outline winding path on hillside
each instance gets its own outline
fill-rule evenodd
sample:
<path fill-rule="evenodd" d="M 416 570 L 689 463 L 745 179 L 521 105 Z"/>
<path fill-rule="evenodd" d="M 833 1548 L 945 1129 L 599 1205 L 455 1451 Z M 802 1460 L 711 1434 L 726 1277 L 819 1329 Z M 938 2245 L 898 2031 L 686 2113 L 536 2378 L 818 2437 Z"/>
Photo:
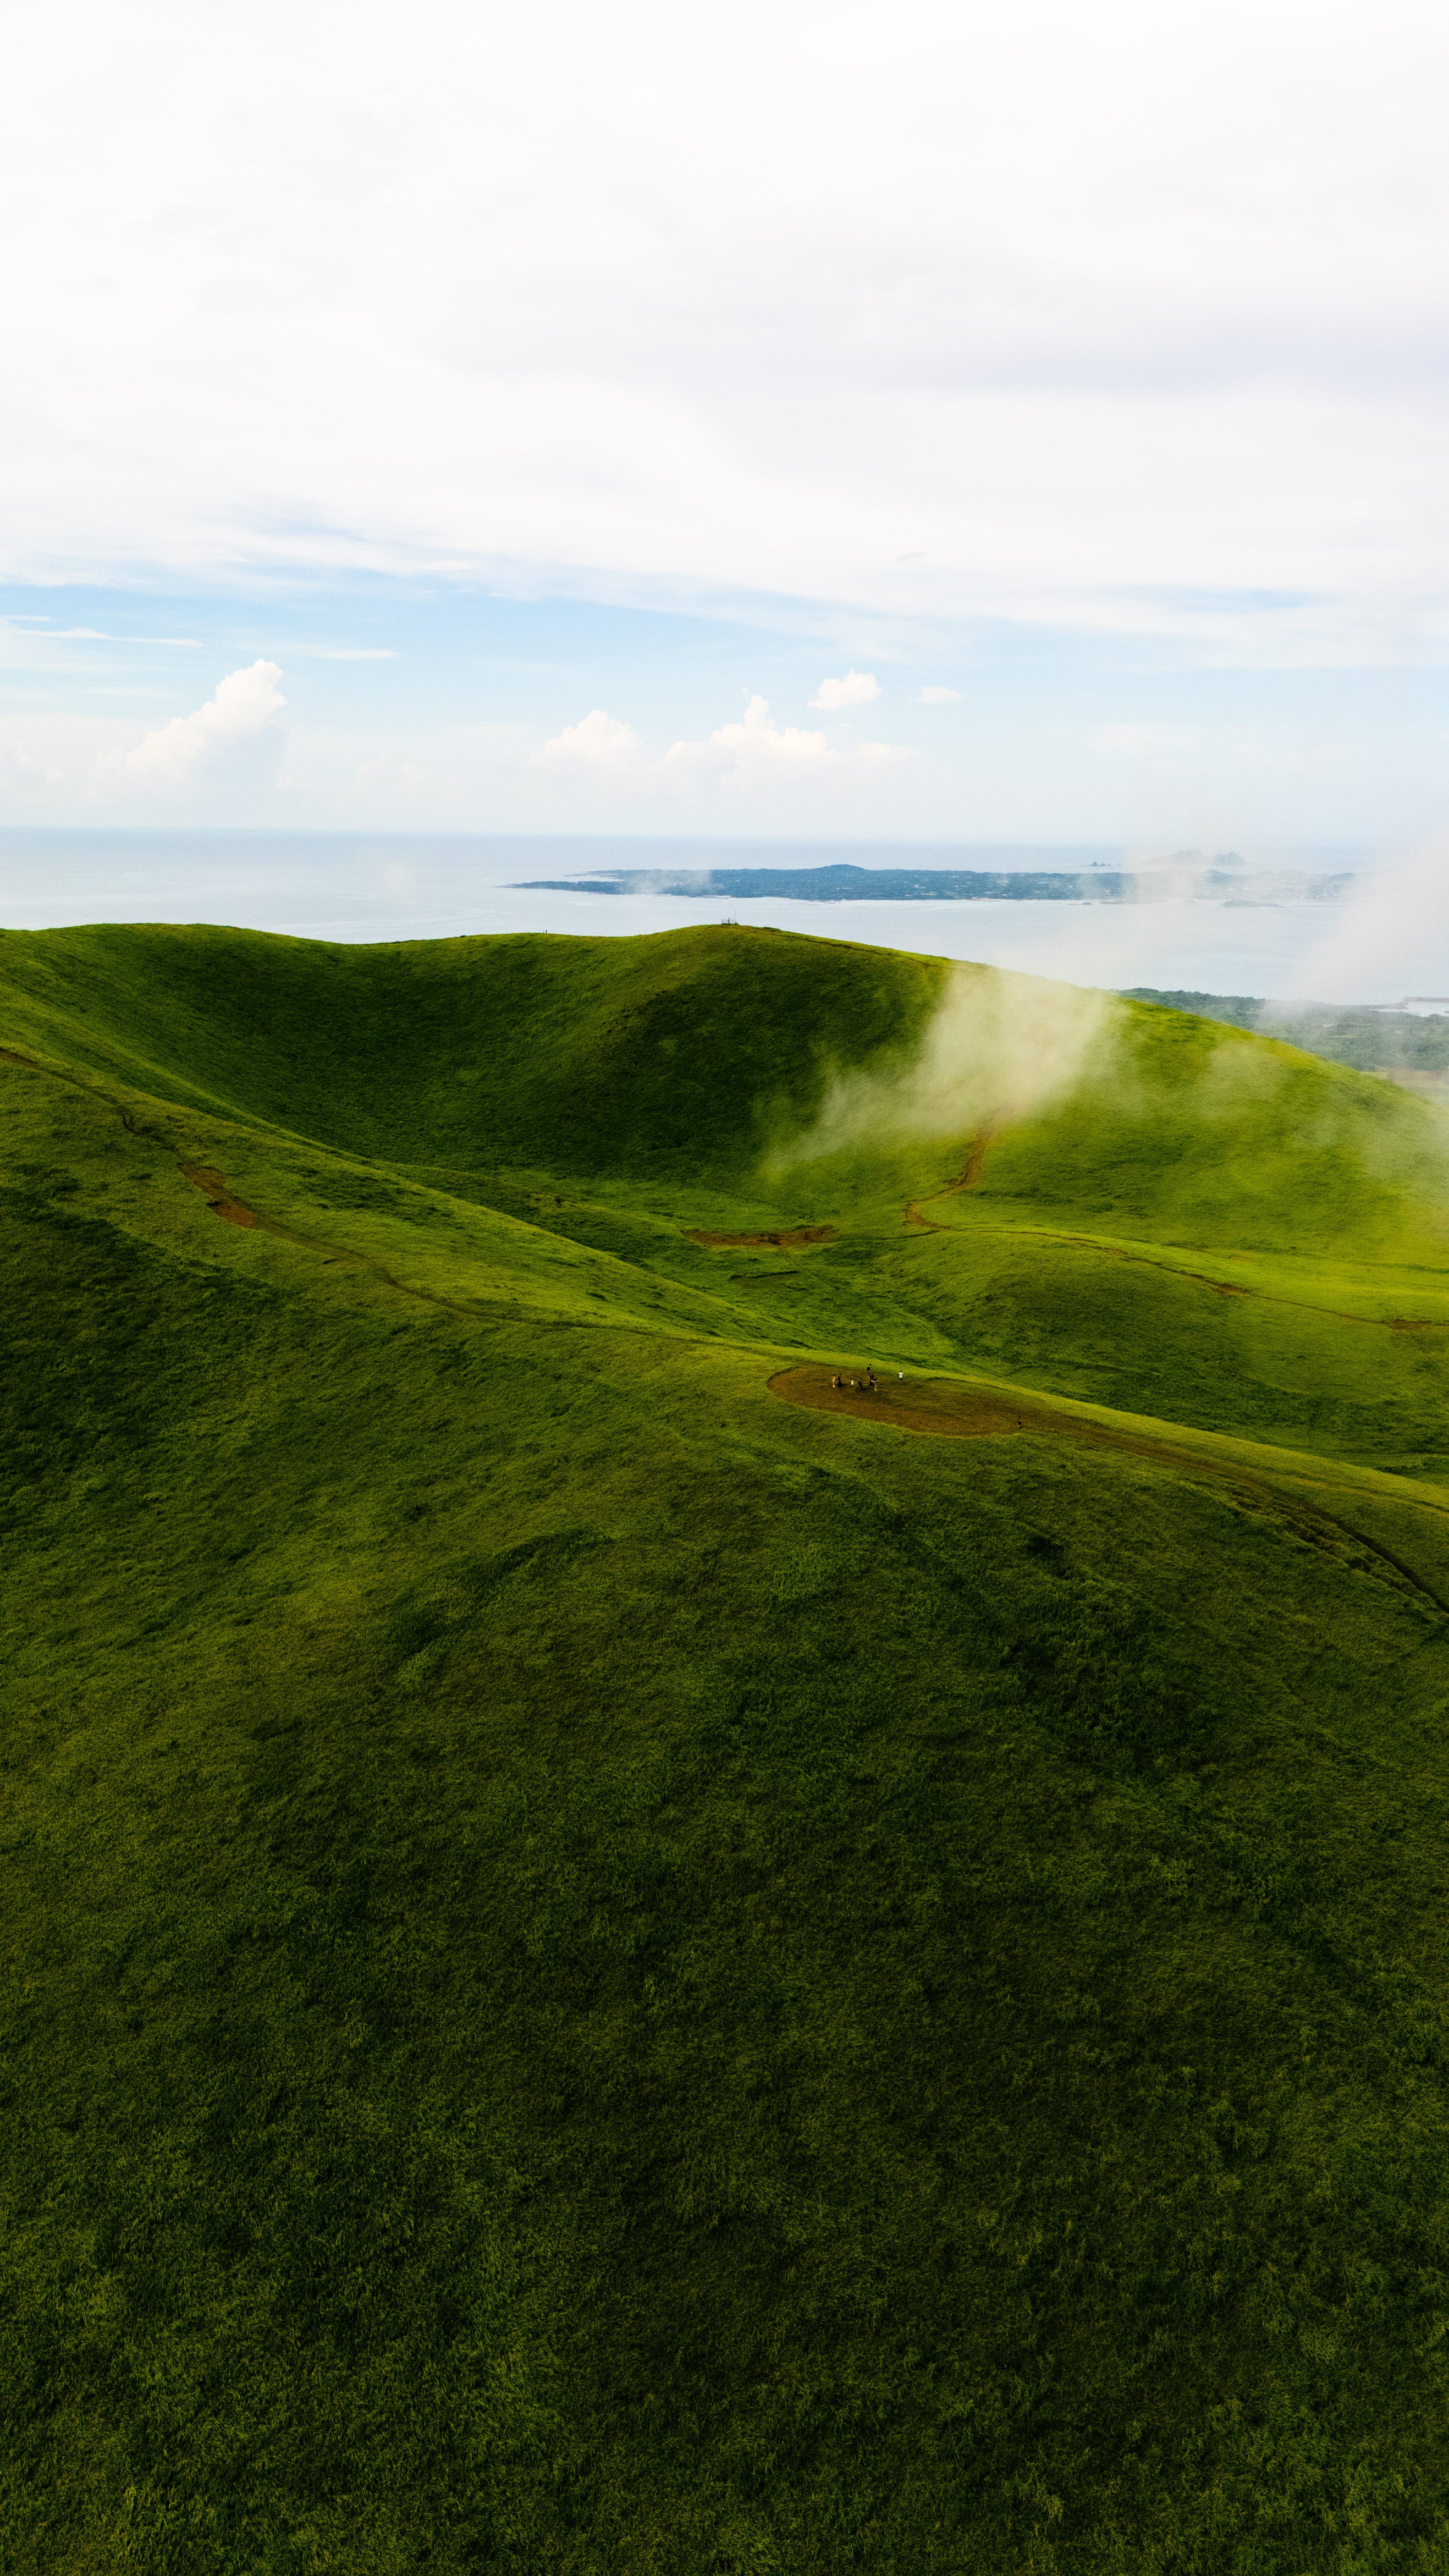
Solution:
<path fill-rule="evenodd" d="M 598 1330 L 592 1318 L 553 1314 L 498 1297 L 468 1303 L 401 1279 L 374 1255 L 287 1223 L 238 1198 L 216 1166 L 188 1160 L 178 1153 L 173 1136 L 144 1120 L 97 1081 L 29 1058 L 13 1049 L 0 1047 L 0 1064 L 69 1086 L 116 1116 L 129 1135 L 157 1146 L 171 1159 L 179 1176 L 205 1197 L 209 1211 L 225 1222 L 273 1237 L 320 1258 L 322 1265 L 367 1273 L 396 1294 L 474 1324 L 524 1321 L 543 1330 Z M 660 1328 L 626 1311 L 612 1311 L 607 1319 L 611 1330 L 642 1332 Z M 803 1230 L 815 1241 L 834 1234 L 834 1228 Z M 641 1273 L 658 1287 L 657 1274 Z"/>
<path fill-rule="evenodd" d="M 159 1146 L 173 1161 L 181 1177 L 205 1195 L 210 1211 L 228 1223 L 267 1234 L 321 1256 L 325 1265 L 366 1271 L 398 1294 L 474 1322 L 485 1320 L 485 1311 L 402 1281 L 375 1257 L 327 1238 L 318 1237 L 265 1214 L 235 1196 L 216 1167 L 188 1162 L 177 1154 L 173 1138 L 138 1117 L 98 1083 L 26 1057 L 12 1049 L 0 1048 L 0 1062 L 67 1085 L 115 1114 L 129 1135 Z"/>
<path fill-rule="evenodd" d="M 1230 1460 L 1219 1460 L 1167 1439 L 1084 1417 L 1003 1388 L 975 1387 L 956 1380 L 884 1378 L 875 1391 L 832 1385 L 833 1372 L 821 1364 L 803 1363 L 778 1371 L 768 1380 L 770 1392 L 787 1403 L 865 1421 L 879 1428 L 952 1439 L 1041 1437 L 1139 1457 L 1183 1475 L 1230 1489 L 1247 1508 L 1268 1503 L 1273 1517 L 1311 1545 L 1340 1556 L 1345 1537 L 1379 1561 L 1400 1588 L 1408 1586 L 1449 1617 L 1449 1601 L 1398 1556 L 1351 1521 Z M 1293 1470 L 1295 1479 L 1352 1498 L 1357 1489 Z M 1440 1518 L 1447 1517 L 1443 1507 L 1405 1494 L 1404 1503 Z"/>
<path fill-rule="evenodd" d="M 989 1146 L 1006 1120 L 1006 1113 L 999 1113 L 983 1125 L 971 1146 L 965 1167 L 959 1177 L 905 1204 L 905 1224 L 917 1232 L 948 1233 L 951 1229 L 928 1218 L 922 1212 L 924 1207 L 944 1198 L 970 1191 L 979 1180 Z"/>
<path fill-rule="evenodd" d="M 1253 1299 L 1264 1304 L 1323 1315 L 1355 1325 L 1394 1332 L 1449 1331 L 1449 1317 L 1367 1316 L 1329 1307 L 1309 1299 L 1280 1295 L 1249 1283 L 1224 1279 L 1081 1232 L 1040 1226 L 1022 1227 L 972 1224 L 972 1234 L 993 1234 L 1015 1242 L 1031 1240 L 1066 1244 L 1121 1264 L 1149 1267 L 1162 1274 L 1204 1287 L 1217 1296 Z M 906 1227 L 918 1233 L 950 1234 L 958 1230 L 928 1218 L 922 1211 L 937 1201 L 971 1191 L 980 1179 L 988 1148 L 1010 1119 L 1001 1112 L 978 1133 L 961 1176 L 905 1204 Z"/>

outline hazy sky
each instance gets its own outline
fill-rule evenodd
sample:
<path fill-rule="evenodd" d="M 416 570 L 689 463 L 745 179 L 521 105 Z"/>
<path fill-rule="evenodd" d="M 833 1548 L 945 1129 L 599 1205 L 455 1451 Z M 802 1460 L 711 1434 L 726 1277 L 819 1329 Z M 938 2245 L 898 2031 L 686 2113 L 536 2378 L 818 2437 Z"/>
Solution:
<path fill-rule="evenodd" d="M 3 366 L 0 819 L 1125 839 L 1130 843 L 1411 840 L 1444 824 L 1448 595 L 1449 21 L 1437 6 L 1077 5 L 664 7 L 268 4 L 241 11 L 55 0 L 15 20 L 0 103 Z"/>

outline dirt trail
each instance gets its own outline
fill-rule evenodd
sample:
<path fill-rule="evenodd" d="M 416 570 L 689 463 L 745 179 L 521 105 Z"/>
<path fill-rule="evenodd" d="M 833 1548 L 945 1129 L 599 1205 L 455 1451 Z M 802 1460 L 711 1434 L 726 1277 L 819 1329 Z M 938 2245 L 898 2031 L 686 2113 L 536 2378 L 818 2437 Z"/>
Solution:
<path fill-rule="evenodd" d="M 78 1091 L 86 1098 L 99 1101 L 104 1107 L 114 1112 L 127 1133 L 137 1138 L 144 1138 L 159 1145 L 168 1152 L 175 1152 L 170 1139 L 159 1130 L 139 1121 L 133 1113 L 113 1097 L 97 1082 L 60 1068 L 42 1064 L 14 1050 L 0 1047 L 0 1061 L 42 1078 L 57 1082 Z"/>
<path fill-rule="evenodd" d="M 1104 1242 L 1098 1237 L 1062 1230 L 1031 1228 L 1030 1232 L 1041 1239 L 1069 1244 L 1128 1265 L 1149 1267 L 1171 1277 L 1183 1279 L 1223 1297 L 1242 1297 L 1285 1308 L 1323 1314 L 1340 1321 L 1393 1332 L 1449 1331 L 1449 1319 L 1409 1316 L 1384 1318 L 1354 1314 L 1303 1299 L 1280 1296 L 1248 1283 L 1224 1279 Z M 950 1233 L 953 1229 L 926 1218 L 922 1209 L 936 1200 L 969 1191 L 979 1181 L 989 1147 L 1008 1120 L 1008 1113 L 1000 1113 L 979 1133 L 960 1177 L 906 1204 L 905 1224 L 916 1231 Z M 1002 1227 L 988 1230 L 1020 1239 L 1021 1229 Z"/>
<path fill-rule="evenodd" d="M 479 1309 L 403 1282 L 374 1257 L 329 1239 L 316 1236 L 254 1210 L 231 1193 L 221 1173 L 213 1167 L 177 1161 L 177 1169 L 186 1180 L 206 1195 L 210 1211 L 225 1221 L 249 1229 L 259 1230 L 323 1257 L 324 1265 L 363 1270 L 399 1294 L 475 1322 L 481 1319 Z"/>
<path fill-rule="evenodd" d="M 207 1195 L 212 1212 L 227 1221 L 245 1227 L 279 1232 L 284 1230 L 273 1227 L 249 1207 L 229 1194 L 223 1176 L 213 1168 L 181 1162 L 177 1165 L 183 1177 Z"/>
<path fill-rule="evenodd" d="M 1398 1588 L 1408 1586 L 1449 1617 L 1449 1604 L 1409 1566 L 1352 1522 L 1234 1463 L 1212 1459 L 1188 1447 L 1069 1414 L 1025 1396 L 974 1388 L 955 1381 L 882 1379 L 876 1392 L 832 1388 L 830 1371 L 818 1364 L 799 1364 L 773 1374 L 768 1387 L 780 1400 L 818 1411 L 844 1414 L 920 1434 L 962 1439 L 1005 1436 L 1041 1437 L 1138 1456 L 1191 1478 L 1227 1487 L 1240 1503 L 1268 1511 L 1310 1544 L 1341 1556 L 1344 1538 L 1379 1561 Z M 1322 1480 L 1326 1489 L 1350 1498 L 1353 1489 Z"/>
<path fill-rule="evenodd" d="M 979 1180 L 989 1146 L 1006 1120 L 1005 1113 L 999 1113 L 982 1127 L 971 1147 L 965 1167 L 959 1177 L 907 1203 L 905 1210 L 905 1224 L 919 1231 L 946 1232 L 951 1230 L 923 1216 L 922 1207 L 936 1200 L 969 1191 Z"/>
<path fill-rule="evenodd" d="M 1394 1317 L 1367 1316 L 1325 1306 L 1308 1299 L 1278 1295 L 1249 1283 L 1226 1280 L 1111 1244 L 1095 1236 L 1045 1228 L 986 1227 L 980 1230 L 1018 1242 L 1034 1240 L 1068 1244 L 1125 1265 L 1150 1267 L 1164 1275 L 1200 1285 L 1221 1296 L 1247 1298 L 1295 1312 L 1319 1314 L 1355 1325 L 1392 1332 L 1449 1331 L 1449 1319 L 1412 1316 Z"/>
<path fill-rule="evenodd" d="M 213 1167 L 187 1163 L 175 1154 L 174 1142 L 160 1130 L 142 1122 L 98 1084 L 58 1068 L 43 1065 L 11 1049 L 0 1047 L 0 1061 L 35 1075 L 63 1083 L 116 1114 L 127 1133 L 158 1145 L 173 1158 L 179 1175 L 206 1195 L 211 1212 L 238 1226 L 264 1232 L 321 1256 L 325 1266 L 363 1270 L 403 1297 L 449 1312 L 473 1323 L 488 1320 L 487 1310 L 444 1297 L 400 1280 L 378 1260 L 352 1248 L 290 1226 L 253 1209 L 230 1192 L 222 1174 Z"/>

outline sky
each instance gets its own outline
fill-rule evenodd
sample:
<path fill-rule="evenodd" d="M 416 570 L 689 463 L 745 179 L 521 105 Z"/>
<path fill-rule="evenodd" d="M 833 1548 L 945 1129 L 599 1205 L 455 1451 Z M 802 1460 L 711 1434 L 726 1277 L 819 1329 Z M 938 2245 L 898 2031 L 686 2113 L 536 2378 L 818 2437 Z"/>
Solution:
<path fill-rule="evenodd" d="M 1101 842 L 1128 848 L 1429 847 L 1444 831 L 1449 589 L 1448 19 L 1418 4 L 996 5 L 530 6 L 255 1 L 244 13 L 147 0 L 56 0 L 15 23 L 1 100 L 0 823 Z"/>

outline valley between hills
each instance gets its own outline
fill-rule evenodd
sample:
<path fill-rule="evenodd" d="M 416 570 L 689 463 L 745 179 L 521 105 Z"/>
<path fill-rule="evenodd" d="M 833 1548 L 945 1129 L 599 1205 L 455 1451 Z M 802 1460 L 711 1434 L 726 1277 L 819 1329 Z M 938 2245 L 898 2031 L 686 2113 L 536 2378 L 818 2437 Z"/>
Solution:
<path fill-rule="evenodd" d="M 559 2575 L 1418 2576 L 1449 2563 L 1449 2273 L 1449 1117 L 1391 1081 L 1189 1013 L 890 951 L 723 924 L 639 939 L 507 936 L 345 948 L 236 930 L 139 925 L 0 935 L 4 1487 L 5 2207 L 0 2562 L 19 2571 L 559 2571 Z"/>

